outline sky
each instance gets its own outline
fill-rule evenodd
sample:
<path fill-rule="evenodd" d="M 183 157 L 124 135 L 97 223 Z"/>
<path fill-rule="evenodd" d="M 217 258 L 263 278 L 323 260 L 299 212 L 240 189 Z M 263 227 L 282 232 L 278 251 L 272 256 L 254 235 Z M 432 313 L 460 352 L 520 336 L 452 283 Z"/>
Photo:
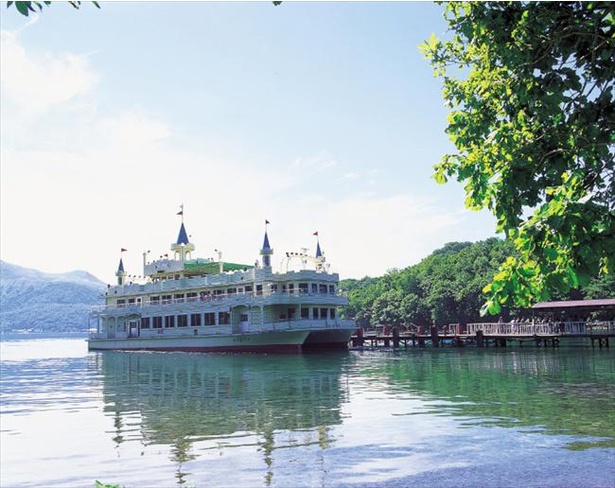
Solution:
<path fill-rule="evenodd" d="M 448 242 L 484 240 L 495 235 L 495 220 L 490 213 L 465 210 L 463 186 L 455 181 L 439 186 L 432 177 L 434 163 L 454 148 L 445 133 L 447 110 L 441 94 L 442 85 L 417 47 L 432 34 L 446 35 L 442 6 L 420 2 L 288 2 L 275 6 L 270 2 L 100 2 L 100 9 L 85 1 L 79 10 L 59 2 L 28 18 L 1 4 L 0 109 L 0 255 L 3 261 L 52 273 L 85 270 L 111 284 L 121 256 L 128 274 L 142 275 L 142 254 L 149 250 L 154 258 L 169 252 L 178 235 L 182 217 L 177 215 L 183 204 L 186 229 L 196 248 L 193 257 L 214 257 L 217 248 L 225 261 L 251 264 L 260 256 L 266 221 L 275 269 L 285 253 L 306 248 L 314 254 L 317 238 L 331 268 L 343 279 L 383 275 L 389 270 L 414 265 Z"/>

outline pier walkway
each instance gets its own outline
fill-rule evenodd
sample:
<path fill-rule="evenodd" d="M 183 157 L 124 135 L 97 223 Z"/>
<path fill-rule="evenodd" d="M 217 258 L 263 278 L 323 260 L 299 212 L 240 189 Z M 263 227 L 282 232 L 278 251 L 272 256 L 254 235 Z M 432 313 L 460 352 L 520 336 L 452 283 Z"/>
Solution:
<path fill-rule="evenodd" d="M 398 327 L 386 328 L 382 331 L 365 331 L 359 328 L 350 343 L 354 347 L 372 346 L 397 347 L 420 347 L 463 346 L 471 344 L 481 347 L 495 346 L 502 347 L 516 343 L 521 346 L 526 342 L 538 346 L 557 346 L 562 342 L 582 339 L 591 342 L 591 346 L 609 347 L 609 340 L 615 338 L 615 321 L 580 321 L 558 322 L 548 322 L 472 323 L 465 326 L 453 324 L 443 327 L 431 327 L 428 331 L 423 327 L 418 327 L 413 331 L 400 331 Z"/>

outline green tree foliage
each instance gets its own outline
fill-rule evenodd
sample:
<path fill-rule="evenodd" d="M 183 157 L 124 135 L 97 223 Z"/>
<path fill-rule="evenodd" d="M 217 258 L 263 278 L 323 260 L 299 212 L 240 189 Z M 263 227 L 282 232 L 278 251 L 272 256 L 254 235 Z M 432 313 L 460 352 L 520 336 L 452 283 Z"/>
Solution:
<path fill-rule="evenodd" d="M 29 16 L 30 13 L 34 13 L 38 11 L 42 11 L 43 7 L 47 7 L 51 5 L 52 1 L 7 1 L 7 8 L 14 6 L 19 13 L 25 16 Z M 79 9 L 81 5 L 81 1 L 69 1 L 68 3 L 76 9 Z M 98 8 L 100 8 L 99 2 L 93 1 L 92 4 Z"/>
<path fill-rule="evenodd" d="M 342 280 L 341 287 L 349 299 L 349 304 L 345 311 L 345 316 L 357 319 L 360 326 L 377 325 L 394 325 L 398 326 L 444 324 L 461 322 L 466 323 L 480 320 L 479 311 L 484 300 L 481 290 L 489 281 L 500 264 L 513 253 L 512 247 L 504 241 L 494 238 L 478 243 L 450 243 L 437 250 L 418 264 L 402 270 L 391 270 L 379 278 L 365 278 L 361 280 Z"/>
<path fill-rule="evenodd" d="M 450 109 L 446 131 L 457 148 L 457 153 L 445 155 L 435 167 L 435 178 L 439 183 L 454 178 L 465 184 L 466 206 L 472 209 L 488 208 L 497 217 L 497 230 L 504 233 L 518 253 L 505 260 L 485 290 L 489 297 L 482 313 L 499 313 L 502 306 L 526 307 L 538 301 L 587 285 L 592 277 L 615 272 L 615 185 L 614 181 L 615 111 L 613 92 L 615 69 L 615 4 L 607 2 L 452 2 L 443 6 L 452 36 L 444 41 L 433 36 L 421 47 L 444 85 L 443 96 Z"/>
<path fill-rule="evenodd" d="M 344 312 L 344 316 L 356 319 L 359 326 L 365 327 L 378 325 L 401 326 L 423 325 L 482 322 L 480 311 L 484 298 L 483 289 L 503 262 L 516 254 L 514 247 L 508 241 L 492 238 L 476 243 L 462 242 L 448 243 L 417 264 L 401 270 L 389 270 L 384 276 L 377 278 L 366 277 L 361 280 L 342 280 L 340 287 L 350 301 Z M 592 278 L 586 287 L 566 293 L 559 292 L 554 298 L 559 300 L 582 299 L 595 299 L 615 296 L 615 276 L 611 274 Z M 518 312 L 515 307 L 502 309 L 503 318 L 508 319 L 510 314 Z"/>

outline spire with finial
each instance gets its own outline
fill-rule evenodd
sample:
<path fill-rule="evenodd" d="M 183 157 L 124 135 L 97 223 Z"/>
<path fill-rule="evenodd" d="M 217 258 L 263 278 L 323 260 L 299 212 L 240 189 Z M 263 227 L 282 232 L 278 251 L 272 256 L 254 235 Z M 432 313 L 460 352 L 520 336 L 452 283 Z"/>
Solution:
<path fill-rule="evenodd" d="M 181 224 L 177 240 L 177 242 L 171 245 L 171 249 L 179 260 L 184 261 L 189 258 L 190 254 L 195 248 L 194 244 L 190 243 L 186 229 L 184 223 L 184 206 L 182 203 L 180 206 L 180 210 L 177 215 L 181 216 Z"/>
<path fill-rule="evenodd" d="M 262 257 L 263 268 L 271 268 L 271 257 L 273 254 L 273 250 L 270 246 L 269 239 L 268 240 L 267 226 L 271 223 L 267 220 L 265 220 L 265 232 L 263 246 L 260 252 L 260 254 Z"/>
<path fill-rule="evenodd" d="M 120 257 L 120 259 L 116 273 L 117 280 L 117 284 L 121 286 L 125 284 L 126 273 L 125 270 L 122 257 Z M 123 248 L 122 247 L 121 252 L 122 253 L 126 251 L 127 250 Z"/>
<path fill-rule="evenodd" d="M 325 264 L 325 257 L 321 249 L 319 241 L 319 236 L 318 231 L 317 231 L 312 234 L 317 237 L 317 244 L 315 256 L 317 263 L 316 265 L 317 271 L 324 271 L 325 267 L 324 262 Z"/>
<path fill-rule="evenodd" d="M 317 237 L 317 245 L 315 257 L 317 258 L 321 258 L 323 254 L 322 253 L 321 248 L 319 242 L 318 231 L 314 232 L 313 235 Z"/>

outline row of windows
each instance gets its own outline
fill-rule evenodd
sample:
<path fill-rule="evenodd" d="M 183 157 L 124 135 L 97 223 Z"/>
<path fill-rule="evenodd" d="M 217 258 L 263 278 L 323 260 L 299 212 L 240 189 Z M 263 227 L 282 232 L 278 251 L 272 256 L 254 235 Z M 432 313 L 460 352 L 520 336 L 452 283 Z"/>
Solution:
<path fill-rule="evenodd" d="M 212 291 L 207 291 L 170 294 L 149 297 L 151 305 L 190 302 L 194 302 L 212 296 L 229 295 L 247 293 L 251 293 L 254 288 L 250 285 L 238 288 L 234 287 L 225 289 L 216 289 Z M 335 285 L 311 283 L 311 292 L 315 294 L 335 294 Z M 121 307 L 141 304 L 141 297 L 136 298 L 122 299 L 117 299 L 117 306 Z M 281 293 L 295 294 L 295 284 L 291 283 L 281 285 Z M 308 293 L 308 283 L 299 283 L 297 288 L 299 293 Z M 256 295 L 263 295 L 263 285 L 256 285 Z M 275 294 L 278 290 L 278 284 L 270 284 L 270 291 Z"/>
<path fill-rule="evenodd" d="M 140 318 L 140 325 L 141 329 L 147 329 L 151 328 L 156 329 L 164 328 L 185 327 L 192 326 L 192 327 L 204 325 L 209 326 L 216 325 L 216 314 L 218 320 L 217 325 L 226 325 L 230 324 L 230 312 L 210 312 L 202 314 L 197 313 L 191 314 L 186 314 L 166 316 L 144 317 Z"/>
<path fill-rule="evenodd" d="M 229 312 L 207 312 L 202 314 L 200 313 L 147 317 L 140 318 L 140 325 L 141 329 L 147 329 L 151 328 L 156 329 L 165 328 L 186 327 L 190 326 L 194 327 L 203 325 L 207 326 L 222 325 L 229 325 L 231 316 Z M 320 308 L 314 306 L 311 310 L 311 318 L 309 308 L 301 308 L 301 319 L 335 319 L 336 315 L 336 309 L 324 307 Z M 285 320 L 294 318 L 295 310 L 290 308 L 287 315 L 281 315 L 280 319 Z M 241 321 L 248 321 L 247 314 L 242 314 Z"/>
<path fill-rule="evenodd" d="M 310 308 L 301 308 L 300 315 L 302 319 L 336 319 L 336 309 L 332 308 L 322 307 L 323 308 L 313 307 L 311 310 L 311 317 L 310 314 Z M 282 320 L 290 319 L 291 320 L 295 318 L 295 308 L 289 308 L 286 314 L 281 314 L 279 318 Z"/>

